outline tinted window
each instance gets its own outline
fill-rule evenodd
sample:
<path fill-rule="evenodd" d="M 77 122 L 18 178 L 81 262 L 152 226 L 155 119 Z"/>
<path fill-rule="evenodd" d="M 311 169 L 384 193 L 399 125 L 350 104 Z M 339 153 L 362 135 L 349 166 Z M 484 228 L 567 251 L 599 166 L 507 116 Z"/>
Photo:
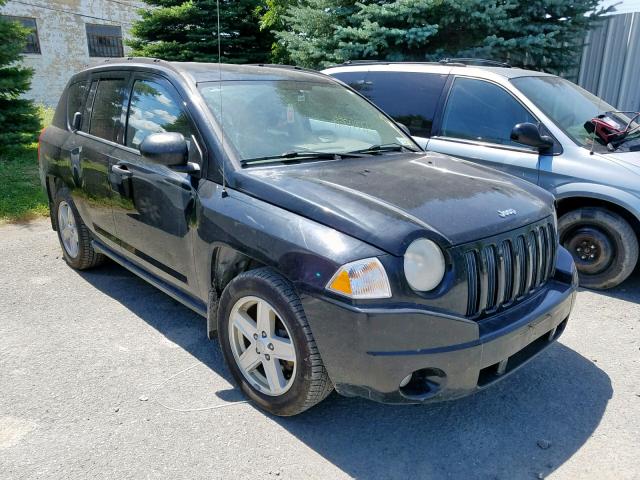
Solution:
<path fill-rule="evenodd" d="M 126 145 L 133 148 L 137 148 L 147 135 L 152 133 L 169 132 L 177 132 L 183 134 L 186 140 L 190 141 L 192 132 L 187 114 L 181 106 L 176 94 L 156 82 L 144 80 L 139 80 L 134 83 L 127 125 Z"/>
<path fill-rule="evenodd" d="M 95 80 L 90 83 L 89 93 L 86 100 L 83 112 L 82 121 L 81 131 L 87 132 L 89 128 L 90 121 L 93 108 L 93 104 L 97 87 L 98 82 L 99 81 Z"/>
<path fill-rule="evenodd" d="M 86 82 L 81 82 L 70 85 L 68 90 L 67 107 L 67 119 L 68 125 L 72 125 L 73 118 L 75 113 L 81 111 L 82 105 L 88 89 Z"/>
<path fill-rule="evenodd" d="M 430 137 L 434 114 L 448 75 L 442 74 L 410 73 L 404 72 L 369 72 L 364 85 L 358 90 L 372 101 L 395 120 L 407 126 L 413 135 L 421 137 Z"/>
<path fill-rule="evenodd" d="M 331 76 L 343 82 L 356 90 L 361 91 L 364 87 L 365 82 L 365 78 L 367 75 L 367 71 L 359 71 L 355 72 L 346 72 L 332 73 Z"/>
<path fill-rule="evenodd" d="M 127 85 L 127 81 L 123 79 L 101 79 L 98 83 L 92 110 L 91 114 L 90 131 L 91 134 L 111 141 L 115 141 L 120 122 L 122 110 L 122 104 L 125 91 Z"/>
<path fill-rule="evenodd" d="M 499 86 L 483 81 L 464 78 L 457 78 L 454 83 L 448 99 L 443 118 L 442 135 L 450 137 L 475 140 L 505 145 L 524 146 L 510 140 L 510 134 L 515 124 L 525 122 L 538 123 L 536 119 L 510 94 Z"/>

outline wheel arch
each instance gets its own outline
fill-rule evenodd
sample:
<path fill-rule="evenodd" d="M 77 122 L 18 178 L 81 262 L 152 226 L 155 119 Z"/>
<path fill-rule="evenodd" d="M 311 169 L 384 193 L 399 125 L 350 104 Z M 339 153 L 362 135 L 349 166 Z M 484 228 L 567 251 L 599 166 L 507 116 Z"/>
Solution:
<path fill-rule="evenodd" d="M 211 287 L 215 289 L 219 295 L 231 280 L 243 272 L 266 266 L 270 266 L 228 245 L 217 245 L 212 250 L 211 254 L 209 278 Z"/>
<path fill-rule="evenodd" d="M 45 188 L 46 186 L 46 193 L 49 205 L 49 209 L 51 225 L 53 230 L 57 232 L 57 217 L 54 211 L 54 195 L 57 191 L 59 187 L 59 181 L 53 174 L 48 174 L 46 177 Z"/>
<path fill-rule="evenodd" d="M 638 237 L 640 238 L 640 217 L 638 212 L 629 205 L 612 198 L 595 195 L 580 194 L 573 196 L 569 195 L 562 197 L 556 199 L 556 207 L 558 218 L 565 214 L 578 208 L 593 207 L 601 208 L 616 213 L 626 220 L 631 226 Z"/>

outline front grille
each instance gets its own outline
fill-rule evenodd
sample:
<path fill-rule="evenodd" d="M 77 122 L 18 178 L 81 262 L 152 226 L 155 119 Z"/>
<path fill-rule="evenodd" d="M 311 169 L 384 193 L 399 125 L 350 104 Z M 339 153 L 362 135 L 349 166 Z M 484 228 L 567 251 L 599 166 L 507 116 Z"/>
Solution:
<path fill-rule="evenodd" d="M 515 231 L 509 234 L 487 239 L 481 242 L 472 244 L 464 250 L 468 288 L 467 317 L 478 317 L 493 313 L 498 309 L 508 306 L 525 298 L 543 285 L 553 274 L 557 249 L 557 237 L 553 221 L 547 220 Z"/>

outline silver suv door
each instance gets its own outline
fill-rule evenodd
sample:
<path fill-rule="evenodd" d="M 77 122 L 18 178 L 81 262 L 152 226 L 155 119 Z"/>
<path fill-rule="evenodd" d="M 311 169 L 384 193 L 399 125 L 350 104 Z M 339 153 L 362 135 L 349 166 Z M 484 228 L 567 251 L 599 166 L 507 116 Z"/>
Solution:
<path fill-rule="evenodd" d="M 427 145 L 427 150 L 448 154 L 486 165 L 506 172 L 537 184 L 540 163 L 544 156 L 536 149 L 519 144 L 510 139 L 511 131 L 516 124 L 526 122 L 539 124 L 538 119 L 509 92 L 498 84 L 480 79 L 464 77 L 456 77 L 453 82 L 442 115 L 440 124 L 436 131 L 437 135 L 430 138 Z"/>

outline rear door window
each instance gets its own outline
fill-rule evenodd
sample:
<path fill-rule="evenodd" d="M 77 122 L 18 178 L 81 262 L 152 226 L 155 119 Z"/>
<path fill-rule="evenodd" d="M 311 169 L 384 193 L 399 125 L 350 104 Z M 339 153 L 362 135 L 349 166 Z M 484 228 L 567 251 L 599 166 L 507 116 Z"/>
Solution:
<path fill-rule="evenodd" d="M 340 72 L 332 75 L 350 86 L 369 99 L 395 120 L 408 127 L 412 135 L 419 137 L 430 137 L 435 113 L 447 79 L 447 74 L 407 72 L 360 71 L 362 72 Z"/>
<path fill-rule="evenodd" d="M 352 88 L 363 93 L 362 90 L 364 90 L 365 84 L 365 80 L 368 73 L 367 71 L 357 71 L 353 72 L 349 71 L 350 72 L 344 72 L 332 73 L 331 76 L 339 80 L 348 85 Z"/>
<path fill-rule="evenodd" d="M 104 78 L 99 80 L 96 91 L 91 114 L 89 133 L 98 137 L 111 141 L 116 141 L 118 132 L 121 124 L 121 118 L 123 103 L 128 81 L 126 79 L 110 78 Z"/>
<path fill-rule="evenodd" d="M 393 72 L 369 71 L 365 84 L 359 91 L 372 101 L 395 120 L 407 126 L 412 135 L 420 137 L 430 137 L 435 113 L 447 78 L 447 74 L 443 74 L 412 72 Z"/>
<path fill-rule="evenodd" d="M 74 115 L 77 112 L 81 112 L 83 103 L 88 91 L 88 82 L 78 82 L 70 85 L 68 90 L 67 105 L 67 124 L 71 127 Z"/>
<path fill-rule="evenodd" d="M 510 135 L 513 128 L 516 124 L 526 122 L 538 124 L 537 119 L 508 92 L 499 86 L 485 81 L 461 77 L 455 79 L 449 95 L 443 116 L 441 132 L 441 136 L 479 141 L 503 145 L 515 146 L 519 148 L 528 148 L 511 140 Z"/>

